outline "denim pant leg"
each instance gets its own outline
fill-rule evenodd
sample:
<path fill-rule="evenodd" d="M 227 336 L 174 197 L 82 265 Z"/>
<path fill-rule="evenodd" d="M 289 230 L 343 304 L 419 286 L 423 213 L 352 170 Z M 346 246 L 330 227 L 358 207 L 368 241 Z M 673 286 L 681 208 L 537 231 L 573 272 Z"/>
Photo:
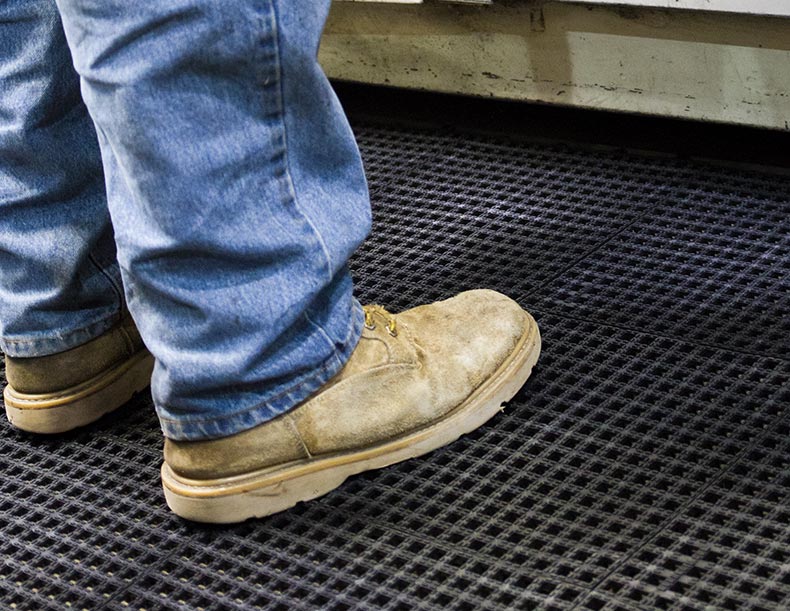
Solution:
<path fill-rule="evenodd" d="M 164 433 L 172 439 L 203 439 L 233 434 L 277 416 L 305 399 L 335 374 L 348 359 L 360 336 L 364 315 L 354 298 L 346 261 L 370 230 L 370 206 L 358 148 L 340 106 L 316 60 L 318 43 L 330 0 L 235 0 L 227 3 L 213 0 L 57 0 L 86 103 L 97 127 L 107 184 L 108 198 L 128 306 L 157 361 L 151 388 Z"/>
<path fill-rule="evenodd" d="M 99 148 L 93 124 L 80 97 L 79 78 L 74 70 L 54 0 L 7 0 L 0 4 L 0 350 L 13 357 L 34 357 L 60 352 L 91 340 L 117 321 L 123 304 L 120 274 L 115 258 L 115 245 L 106 201 Z"/>

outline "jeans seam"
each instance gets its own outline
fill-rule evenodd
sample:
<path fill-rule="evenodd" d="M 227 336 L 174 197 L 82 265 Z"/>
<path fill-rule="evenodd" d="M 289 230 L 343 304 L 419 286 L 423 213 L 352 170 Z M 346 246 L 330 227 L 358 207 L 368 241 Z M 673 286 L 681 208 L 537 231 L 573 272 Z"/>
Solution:
<path fill-rule="evenodd" d="M 309 217 L 301 208 L 298 201 L 289 152 L 289 136 L 287 124 L 285 117 L 285 98 L 283 69 L 281 60 L 279 18 L 276 0 L 271 0 L 273 35 L 273 46 L 275 65 L 277 115 L 282 135 L 283 155 L 283 177 L 288 196 L 296 211 L 309 227 L 319 244 L 325 260 L 327 279 L 331 282 L 333 278 L 331 256 L 325 241 L 322 235 Z M 334 342 L 323 327 L 312 320 L 306 310 L 303 317 L 310 325 L 316 329 L 332 351 L 335 358 L 339 358 Z"/>
<path fill-rule="evenodd" d="M 308 323 L 316 329 L 317 329 L 320 335 L 327 343 L 333 351 L 333 355 L 337 356 L 337 352 L 335 343 L 327 332 L 322 325 L 319 324 L 312 320 L 312 319 L 307 311 L 304 312 L 304 317 Z"/>
<path fill-rule="evenodd" d="M 283 72 L 281 62 L 279 20 L 276 0 L 270 0 L 270 4 L 273 14 L 274 46 L 277 86 L 277 111 L 282 131 L 283 138 L 284 174 L 289 196 L 296 210 L 311 229 L 319 244 L 325 259 L 327 278 L 330 282 L 333 277 L 331 256 L 323 236 L 310 218 L 299 206 L 293 175 L 288 146 L 289 138 L 284 109 L 285 98 Z"/>
<path fill-rule="evenodd" d="M 119 318 L 122 316 L 125 302 L 122 289 L 116 284 L 115 280 L 96 260 L 92 252 L 88 257 L 89 262 L 101 273 L 110 285 L 112 289 L 115 293 L 118 299 Z"/>

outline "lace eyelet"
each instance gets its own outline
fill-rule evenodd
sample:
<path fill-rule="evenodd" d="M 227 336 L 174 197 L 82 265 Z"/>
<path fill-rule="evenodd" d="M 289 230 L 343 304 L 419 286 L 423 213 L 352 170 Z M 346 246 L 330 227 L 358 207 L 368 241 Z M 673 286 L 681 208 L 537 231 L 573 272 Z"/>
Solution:
<path fill-rule="evenodd" d="M 396 321 L 385 309 L 380 306 L 374 305 L 364 307 L 364 328 L 371 331 L 376 330 L 377 326 L 374 321 L 373 314 L 375 312 L 387 317 L 386 329 L 390 336 L 397 337 L 398 334 Z"/>

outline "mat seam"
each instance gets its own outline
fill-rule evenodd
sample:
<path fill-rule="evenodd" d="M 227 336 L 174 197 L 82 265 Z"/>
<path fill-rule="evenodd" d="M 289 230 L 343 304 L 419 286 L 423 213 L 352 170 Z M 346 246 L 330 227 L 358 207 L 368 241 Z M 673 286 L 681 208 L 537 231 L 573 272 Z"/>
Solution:
<path fill-rule="evenodd" d="M 520 294 L 517 300 L 521 301 L 525 301 L 532 296 L 538 291 L 547 287 L 585 260 L 599 251 L 610 242 L 648 215 L 648 211 L 646 210 L 636 214 L 634 218 L 619 229 L 615 231 L 592 248 L 551 277 L 541 283 L 537 286 Z"/>
<path fill-rule="evenodd" d="M 576 610 L 598 592 L 601 585 L 614 575 L 629 561 L 633 558 L 649 544 L 664 532 L 673 521 L 686 514 L 691 505 L 700 498 L 713 486 L 720 481 L 740 463 L 745 456 L 759 444 L 773 431 L 769 428 L 764 430 L 751 444 L 741 450 L 731 462 L 717 473 L 712 479 L 701 487 L 696 493 L 692 495 L 668 518 L 654 529 L 655 530 L 636 546 L 629 550 L 624 557 L 616 562 L 613 567 L 609 570 L 591 586 L 589 593 L 584 596 L 570 607 L 570 611 Z M 774 418 L 772 422 L 780 422 L 785 420 L 785 413 L 782 412 Z"/>
<path fill-rule="evenodd" d="M 733 347 L 722 344 L 717 344 L 696 340 L 688 339 L 684 337 L 659 333 L 657 332 L 594 319 L 587 317 L 573 315 L 551 309 L 538 302 L 533 302 L 534 310 L 555 317 L 605 327 L 613 328 L 642 335 L 650 336 L 702 347 L 737 353 L 742 355 L 775 360 L 782 363 L 790 363 L 790 358 L 784 358 L 767 353 L 754 352 Z"/>

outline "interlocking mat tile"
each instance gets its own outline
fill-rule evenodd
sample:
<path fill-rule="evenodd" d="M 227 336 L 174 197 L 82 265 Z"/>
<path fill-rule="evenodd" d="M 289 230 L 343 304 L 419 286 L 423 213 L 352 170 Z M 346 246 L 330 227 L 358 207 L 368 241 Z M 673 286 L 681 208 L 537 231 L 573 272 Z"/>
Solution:
<path fill-rule="evenodd" d="M 37 438 L 0 425 L 2 557 L 0 604 L 5 609 L 425 609 L 787 609 L 790 601 L 790 179 L 752 171 L 634 153 L 507 141 L 503 138 L 356 122 L 374 203 L 374 232 L 352 262 L 360 299 L 402 309 L 481 285 L 507 292 L 535 313 L 544 334 L 544 353 L 528 384 L 486 427 L 429 456 L 353 478 L 330 495 L 270 518 L 228 527 L 195 526 L 168 514 L 160 488 L 161 437 L 147 394 L 86 430 L 52 438 Z"/>

